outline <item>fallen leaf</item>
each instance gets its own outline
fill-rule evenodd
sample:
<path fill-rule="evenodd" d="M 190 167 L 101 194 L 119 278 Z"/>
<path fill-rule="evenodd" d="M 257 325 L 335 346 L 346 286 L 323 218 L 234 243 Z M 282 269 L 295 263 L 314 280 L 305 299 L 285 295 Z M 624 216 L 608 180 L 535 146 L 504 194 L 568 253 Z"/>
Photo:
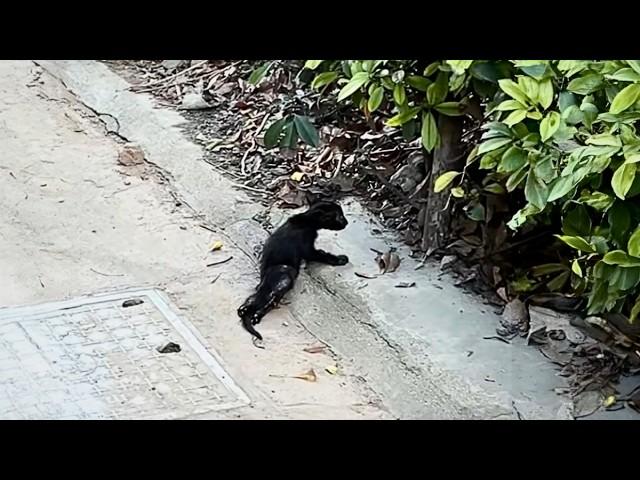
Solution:
<path fill-rule="evenodd" d="M 590 416 L 600 409 L 602 402 L 602 395 L 596 391 L 586 391 L 581 393 L 574 398 L 573 414 L 575 418 L 582 418 Z"/>
<path fill-rule="evenodd" d="M 321 353 L 325 351 L 327 347 L 326 345 L 315 345 L 313 346 L 304 348 L 303 351 L 313 354 L 317 353 Z"/>
<path fill-rule="evenodd" d="M 370 275 L 357 272 L 354 272 L 355 275 L 361 278 L 369 279 L 373 279 L 377 278 L 377 275 Z"/>
<path fill-rule="evenodd" d="M 507 295 L 505 287 L 501 287 L 496 290 L 497 295 L 506 303 L 508 303 L 509 302 L 508 295 Z"/>
<path fill-rule="evenodd" d="M 397 284 L 394 286 L 397 288 L 411 288 L 416 286 L 416 282 L 401 282 Z"/>
<path fill-rule="evenodd" d="M 299 379 L 311 382 L 315 382 L 317 381 L 317 377 L 315 372 L 313 369 L 309 369 L 307 372 L 294 376 L 293 378 Z"/>
<path fill-rule="evenodd" d="M 163 346 L 157 347 L 157 351 L 164 354 L 171 353 L 178 353 L 182 350 L 180 345 L 173 342 L 169 342 Z"/>
<path fill-rule="evenodd" d="M 223 245 L 223 244 L 220 240 L 216 241 L 210 246 L 210 250 L 211 252 L 216 251 L 222 249 Z"/>
<path fill-rule="evenodd" d="M 565 314 L 541 307 L 530 306 L 529 309 L 529 315 L 530 319 L 529 326 L 529 332 L 526 340 L 529 341 L 530 337 L 537 332 L 541 333 L 546 330 L 547 333 L 555 331 L 563 331 L 568 341 L 574 344 L 578 344 L 583 343 L 586 339 L 586 335 L 569 323 L 572 317 L 570 314 Z"/>
<path fill-rule="evenodd" d="M 454 255 L 446 255 L 442 257 L 440 264 L 440 270 L 444 270 L 449 266 L 454 263 L 457 259 L 458 258 Z"/>
<path fill-rule="evenodd" d="M 615 395 L 610 395 L 610 396 L 606 398 L 603 402 L 603 406 L 606 408 L 610 407 L 611 406 L 615 403 L 616 403 L 616 399 Z"/>
<path fill-rule="evenodd" d="M 182 102 L 180 108 L 186 110 L 196 110 L 207 109 L 211 107 L 203 98 L 201 94 L 194 92 L 189 92 L 183 97 Z"/>
<path fill-rule="evenodd" d="M 335 365 L 329 365 L 331 366 L 327 366 L 325 369 L 329 374 L 334 375 L 338 372 L 338 367 Z"/>
<path fill-rule="evenodd" d="M 303 179 L 305 174 L 297 171 L 292 174 L 290 178 L 294 181 L 299 182 Z"/>

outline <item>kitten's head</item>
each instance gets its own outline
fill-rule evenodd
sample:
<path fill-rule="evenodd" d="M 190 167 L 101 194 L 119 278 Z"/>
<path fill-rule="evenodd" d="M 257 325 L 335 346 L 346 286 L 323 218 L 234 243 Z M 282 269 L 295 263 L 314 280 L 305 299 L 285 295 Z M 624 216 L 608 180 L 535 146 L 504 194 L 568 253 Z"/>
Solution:
<path fill-rule="evenodd" d="M 343 230 L 348 224 L 343 212 L 339 204 L 332 202 L 321 201 L 311 205 L 307 212 L 308 216 L 312 218 L 319 228 L 331 230 Z"/>

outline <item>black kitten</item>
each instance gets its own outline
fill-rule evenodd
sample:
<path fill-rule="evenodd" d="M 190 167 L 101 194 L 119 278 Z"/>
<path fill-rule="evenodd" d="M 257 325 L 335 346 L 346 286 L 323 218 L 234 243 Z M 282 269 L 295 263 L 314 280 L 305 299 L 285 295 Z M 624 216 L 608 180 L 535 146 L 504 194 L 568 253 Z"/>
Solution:
<path fill-rule="evenodd" d="M 260 281 L 255 293 L 248 298 L 238 310 L 238 314 L 245 329 L 262 341 L 262 336 L 253 327 L 273 308 L 294 285 L 302 261 L 323 263 L 336 266 L 348 264 L 348 258 L 344 255 L 337 256 L 314 247 L 319 229 L 342 230 L 348 223 L 339 205 L 331 202 L 318 202 L 310 207 L 308 211 L 292 216 L 267 239 L 261 256 Z"/>

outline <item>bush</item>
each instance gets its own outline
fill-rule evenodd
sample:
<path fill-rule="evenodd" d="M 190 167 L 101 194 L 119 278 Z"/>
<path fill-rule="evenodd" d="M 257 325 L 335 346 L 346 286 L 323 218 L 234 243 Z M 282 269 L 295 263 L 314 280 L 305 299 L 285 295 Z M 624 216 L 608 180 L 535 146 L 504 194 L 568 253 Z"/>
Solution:
<path fill-rule="evenodd" d="M 407 141 L 419 136 L 425 151 L 435 153 L 443 147 L 441 117 L 476 119 L 476 127 L 467 123 L 465 135 L 478 127 L 483 133 L 460 168 L 438 173 L 432 183 L 432 190 L 468 204 L 467 212 L 476 210 L 475 220 L 483 221 L 482 204 L 491 195 L 506 196 L 509 205 L 523 205 L 510 218 L 507 225 L 514 231 L 532 225 L 555 225 L 557 238 L 567 247 L 562 253 L 560 262 L 540 265 L 531 270 L 531 276 L 551 278 L 546 287 L 553 291 L 567 291 L 588 297 L 588 314 L 612 311 L 626 313 L 632 322 L 640 312 L 639 284 L 640 280 L 640 177 L 635 174 L 640 158 L 640 137 L 635 133 L 640 116 L 640 61 L 574 61 L 560 60 L 494 61 L 448 60 L 421 65 L 418 61 L 328 61 L 309 60 L 304 67 L 315 72 L 311 87 L 336 96 L 338 102 L 352 102 L 366 118 L 385 117 L 387 126 L 401 128 Z M 481 191 L 468 182 L 470 169 L 481 178 Z"/>

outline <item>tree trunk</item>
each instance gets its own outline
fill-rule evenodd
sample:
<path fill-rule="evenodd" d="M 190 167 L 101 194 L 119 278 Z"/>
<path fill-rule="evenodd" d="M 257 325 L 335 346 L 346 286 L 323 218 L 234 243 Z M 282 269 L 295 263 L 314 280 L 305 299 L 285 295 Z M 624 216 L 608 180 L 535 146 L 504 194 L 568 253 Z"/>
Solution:
<path fill-rule="evenodd" d="M 440 146 L 434 150 L 431 172 L 430 185 L 425 215 L 422 242 L 422 249 L 426 251 L 433 251 L 446 245 L 450 235 L 450 225 L 451 221 L 450 210 L 445 208 L 449 196 L 447 192 L 434 193 L 434 182 L 443 173 L 450 170 L 461 171 L 464 165 L 464 159 L 460 158 L 462 130 L 462 117 L 450 117 L 443 115 L 439 115 L 437 124 L 441 139 Z"/>

